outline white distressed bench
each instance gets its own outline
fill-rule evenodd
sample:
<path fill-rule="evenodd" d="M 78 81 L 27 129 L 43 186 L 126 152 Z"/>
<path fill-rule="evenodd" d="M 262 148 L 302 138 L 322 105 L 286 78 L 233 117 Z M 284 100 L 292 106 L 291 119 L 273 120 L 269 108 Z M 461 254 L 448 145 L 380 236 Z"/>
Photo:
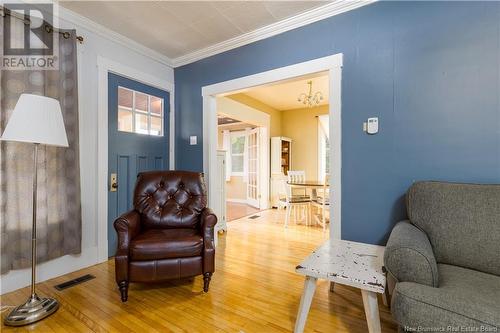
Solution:
<path fill-rule="evenodd" d="M 382 269 L 383 261 L 384 247 L 380 246 L 340 240 L 328 240 L 301 263 L 296 268 L 296 272 L 305 276 L 305 281 L 294 332 L 299 333 L 303 332 L 316 286 L 317 279 L 325 279 L 332 283 L 331 288 L 333 292 L 333 282 L 361 289 L 362 296 L 368 327 L 369 333 L 377 333 L 381 331 L 377 297 L 377 293 L 381 293 L 385 297 L 386 278 Z"/>

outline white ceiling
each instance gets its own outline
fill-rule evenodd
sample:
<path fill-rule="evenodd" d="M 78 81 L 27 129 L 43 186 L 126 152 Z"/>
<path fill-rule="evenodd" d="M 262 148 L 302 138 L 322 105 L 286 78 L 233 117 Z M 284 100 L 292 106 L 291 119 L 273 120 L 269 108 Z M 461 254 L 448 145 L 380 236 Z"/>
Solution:
<path fill-rule="evenodd" d="M 305 106 L 297 100 L 301 93 L 308 93 L 309 86 L 308 88 L 307 82 L 311 80 L 312 82 L 312 93 L 314 94 L 318 91 L 322 93 L 323 99 L 319 105 L 327 105 L 329 102 L 329 78 L 327 73 L 320 73 L 315 75 L 273 84 L 274 85 L 261 86 L 238 92 L 239 93 L 243 93 L 272 107 L 277 110 L 286 110 L 302 108 Z"/>
<path fill-rule="evenodd" d="M 176 58 L 241 35 L 329 3 L 324 1 L 61 1 L 60 5 L 103 26 L 135 41 L 170 58 Z"/>

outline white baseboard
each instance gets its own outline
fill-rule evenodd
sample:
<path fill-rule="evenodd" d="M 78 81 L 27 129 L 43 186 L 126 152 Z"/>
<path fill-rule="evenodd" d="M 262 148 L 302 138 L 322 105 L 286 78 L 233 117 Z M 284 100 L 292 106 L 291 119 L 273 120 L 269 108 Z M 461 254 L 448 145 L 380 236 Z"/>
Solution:
<path fill-rule="evenodd" d="M 249 202 L 245 199 L 238 199 L 228 198 L 227 197 L 226 202 L 230 202 L 237 203 L 247 204 Z"/>
<path fill-rule="evenodd" d="M 67 255 L 41 264 L 37 265 L 37 277 L 36 282 L 38 283 L 90 266 L 98 263 L 97 258 L 97 247 L 92 247 L 90 248 L 83 249 L 81 255 Z M 31 285 L 31 268 L 26 269 L 18 270 L 13 270 L 5 274 L 0 276 L 0 295 Z"/>

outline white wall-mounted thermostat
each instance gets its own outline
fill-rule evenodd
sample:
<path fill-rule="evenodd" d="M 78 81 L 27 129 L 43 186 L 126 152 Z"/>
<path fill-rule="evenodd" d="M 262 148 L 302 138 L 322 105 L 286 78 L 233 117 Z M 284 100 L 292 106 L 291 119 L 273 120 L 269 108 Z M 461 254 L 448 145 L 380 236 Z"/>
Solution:
<path fill-rule="evenodd" d="M 379 128 L 378 121 L 378 117 L 367 118 L 367 122 L 364 123 L 364 129 L 367 134 L 373 135 L 378 133 Z"/>

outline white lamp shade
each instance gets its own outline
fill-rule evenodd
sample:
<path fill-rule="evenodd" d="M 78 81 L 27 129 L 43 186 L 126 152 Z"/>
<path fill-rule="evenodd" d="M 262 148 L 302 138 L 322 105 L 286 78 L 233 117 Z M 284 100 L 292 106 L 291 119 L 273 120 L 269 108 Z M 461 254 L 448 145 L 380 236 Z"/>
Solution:
<path fill-rule="evenodd" d="M 59 102 L 55 99 L 43 96 L 28 94 L 22 94 L 19 99 L 11 115 L 1 138 L 1 140 L 43 144 L 48 145 L 64 147 L 68 147 L 68 143 L 60 106 Z"/>

